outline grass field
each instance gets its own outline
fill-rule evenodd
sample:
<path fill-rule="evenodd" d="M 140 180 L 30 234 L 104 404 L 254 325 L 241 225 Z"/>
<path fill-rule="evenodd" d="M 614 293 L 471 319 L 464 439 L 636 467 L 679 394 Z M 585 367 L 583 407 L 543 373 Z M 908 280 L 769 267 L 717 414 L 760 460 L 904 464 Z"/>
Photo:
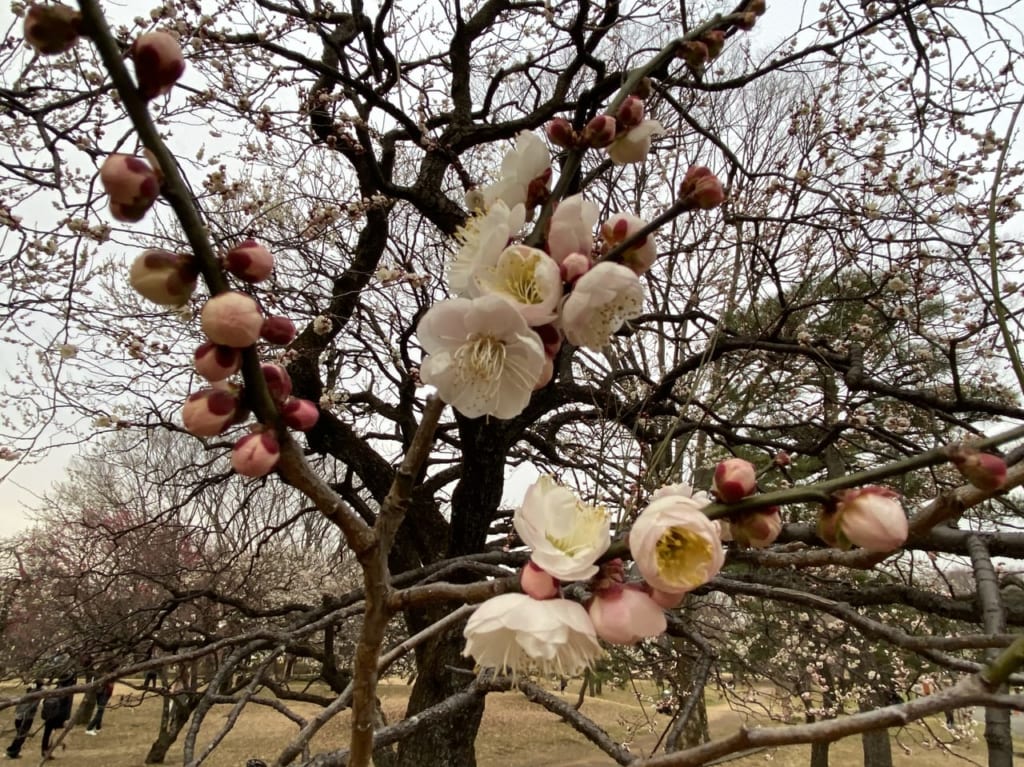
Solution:
<path fill-rule="evenodd" d="M 595 767 L 615 764 L 554 715 L 527 702 L 519 693 L 489 695 L 486 713 L 478 741 L 478 761 L 481 767 Z M 138 692 L 118 684 L 99 736 L 87 736 L 80 727 L 70 730 L 56 756 L 58 762 L 79 767 L 140 767 L 157 730 L 162 700 L 150 694 L 140 705 L 118 705 L 123 700 L 138 700 Z M 251 705 L 206 763 L 212 767 L 241 767 L 249 757 L 261 757 L 270 762 L 296 732 L 295 725 L 273 709 Z M 600 699 L 587 698 L 582 710 L 603 726 L 616 740 L 628 742 L 633 753 L 647 753 L 668 721 L 650 708 L 643 709 L 629 691 L 610 690 Z M 955 745 L 951 754 L 931 744 L 937 736 L 949 737 L 938 719 L 893 733 L 895 766 L 910 767 L 927 758 L 930 766 L 982 764 L 986 761 L 983 741 Z M 729 762 L 733 767 L 749 767 L 768 763 L 776 767 L 806 767 L 809 760 L 809 745 L 761 752 Z M 409 688 L 399 682 L 381 685 L 380 696 L 389 721 L 398 718 L 403 712 Z M 337 717 L 314 741 L 314 751 L 342 747 L 347 740 L 348 714 Z M 720 703 L 708 707 L 712 737 L 729 734 L 742 722 L 739 716 Z M 861 764 L 859 738 L 851 738 L 832 745 L 832 764 L 841 767 Z M 200 749 L 223 727 L 231 708 L 219 705 L 208 717 L 199 738 Z M 39 752 L 39 734 L 24 744 L 23 763 L 36 762 Z M 181 764 L 181 742 L 168 754 L 167 765 Z M 3 724 L 4 748 L 12 735 L 13 716 Z M 293 707 L 304 716 L 312 713 L 314 707 L 298 704 Z"/>

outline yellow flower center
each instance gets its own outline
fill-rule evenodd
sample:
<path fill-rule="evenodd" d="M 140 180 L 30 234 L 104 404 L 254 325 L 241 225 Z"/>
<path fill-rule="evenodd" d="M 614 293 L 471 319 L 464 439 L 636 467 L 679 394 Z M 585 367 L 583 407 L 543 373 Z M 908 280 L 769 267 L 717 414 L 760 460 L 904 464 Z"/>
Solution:
<path fill-rule="evenodd" d="M 460 346 L 455 352 L 453 356 L 458 365 L 458 373 L 461 380 L 479 382 L 483 381 L 495 382 L 499 379 L 505 365 L 506 355 L 506 347 L 500 340 L 488 335 L 477 335 L 470 338 L 468 342 Z"/>
<path fill-rule="evenodd" d="M 689 588 L 695 588 L 705 582 L 704 574 L 707 565 L 713 558 L 712 544 L 704 537 L 686 528 L 677 526 L 669 528 L 662 534 L 655 546 L 656 559 L 659 572 L 668 581 Z"/>
<path fill-rule="evenodd" d="M 549 543 L 568 557 L 572 558 L 592 547 L 598 535 L 606 524 L 607 514 L 605 506 L 591 506 L 576 499 L 571 530 L 568 535 L 560 536 L 554 535 L 550 528 L 546 530 L 545 537 Z"/>
<path fill-rule="evenodd" d="M 507 250 L 502 256 L 499 265 L 495 268 L 494 283 L 497 289 L 513 298 L 519 303 L 525 305 L 534 305 L 542 303 L 544 298 L 536 280 L 536 270 L 542 254 L 530 249 Z"/>

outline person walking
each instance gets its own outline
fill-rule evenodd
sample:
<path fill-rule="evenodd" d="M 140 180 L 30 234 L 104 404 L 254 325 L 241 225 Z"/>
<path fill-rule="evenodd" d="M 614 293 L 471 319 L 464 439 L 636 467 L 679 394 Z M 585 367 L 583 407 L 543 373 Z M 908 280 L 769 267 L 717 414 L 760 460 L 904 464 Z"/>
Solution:
<path fill-rule="evenodd" d="M 109 681 L 98 690 L 96 696 L 96 708 L 93 716 L 86 729 L 86 734 L 93 736 L 97 735 L 102 726 L 102 721 L 105 709 L 113 694 L 114 686 L 114 681 Z"/>
<path fill-rule="evenodd" d="M 20 758 L 21 749 L 31 730 L 39 703 L 38 699 L 20 703 L 15 710 L 15 738 L 6 750 L 7 757 L 13 759 Z M 45 685 L 41 679 L 36 679 L 34 687 L 27 687 L 26 693 L 38 692 Z"/>
<path fill-rule="evenodd" d="M 44 724 L 41 746 L 43 760 L 55 758 L 50 753 L 51 748 L 50 743 L 53 732 L 64 727 L 72 713 L 73 694 L 65 693 L 65 694 L 45 699 L 42 708 L 42 713 Z M 77 680 L 76 674 L 72 671 L 66 673 L 56 682 L 55 689 L 74 686 Z"/>

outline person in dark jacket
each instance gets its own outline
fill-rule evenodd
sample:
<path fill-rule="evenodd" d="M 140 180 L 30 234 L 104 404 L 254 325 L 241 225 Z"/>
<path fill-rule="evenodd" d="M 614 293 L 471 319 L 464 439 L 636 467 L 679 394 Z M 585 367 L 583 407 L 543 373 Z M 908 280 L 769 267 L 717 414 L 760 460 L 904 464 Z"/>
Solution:
<path fill-rule="evenodd" d="M 50 751 L 50 740 L 53 732 L 64 727 L 72 715 L 73 693 L 66 694 L 54 697 L 55 704 L 48 705 L 44 700 L 43 710 L 44 726 L 41 747 L 43 759 L 51 758 Z M 77 680 L 75 672 L 68 672 L 56 682 L 55 689 L 74 686 Z"/>
<path fill-rule="evenodd" d="M 22 747 L 30 732 L 39 703 L 38 699 L 20 703 L 15 710 L 15 726 L 16 736 L 6 751 L 7 757 L 13 759 L 19 758 Z M 32 693 L 41 690 L 45 683 L 40 679 L 36 679 L 34 687 L 28 687 L 25 693 Z"/>
<path fill-rule="evenodd" d="M 96 698 L 96 708 L 93 716 L 86 729 L 86 734 L 91 735 L 97 735 L 102 726 L 102 721 L 105 709 L 113 694 L 114 686 L 113 680 L 105 684 L 97 691 Z"/>

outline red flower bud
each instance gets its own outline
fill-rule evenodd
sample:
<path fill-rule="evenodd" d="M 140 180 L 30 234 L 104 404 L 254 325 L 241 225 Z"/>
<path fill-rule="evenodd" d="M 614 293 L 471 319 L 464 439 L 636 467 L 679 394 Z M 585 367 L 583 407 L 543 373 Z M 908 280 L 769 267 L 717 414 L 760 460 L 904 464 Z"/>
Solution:
<path fill-rule="evenodd" d="M 686 64 L 695 69 L 702 69 L 709 59 L 708 47 L 703 42 L 697 41 L 685 41 L 677 46 L 676 51 L 676 56 L 684 61 Z"/>
<path fill-rule="evenodd" d="M 140 94 L 147 100 L 167 93 L 184 72 L 185 62 L 178 39 L 169 33 L 157 31 L 141 35 L 133 43 L 130 53 L 135 65 L 136 75 Z"/>
<path fill-rule="evenodd" d="M 243 437 L 236 442 L 233 448 L 231 458 L 231 465 L 236 472 L 244 476 L 253 477 L 264 476 L 274 468 L 280 457 L 280 446 L 275 436 L 268 431 L 256 434 L 250 434 Z"/>
<path fill-rule="evenodd" d="M 568 149 L 574 148 L 578 143 L 580 138 L 569 121 L 563 118 L 555 118 L 546 125 L 546 134 L 553 145 Z"/>
<path fill-rule="evenodd" d="M 158 249 L 149 249 L 140 254 L 134 261 L 130 269 L 129 282 L 139 294 L 158 305 L 167 306 L 182 306 L 189 300 L 196 286 L 198 275 L 198 271 L 195 261 L 191 256 Z"/>
<path fill-rule="evenodd" d="M 775 454 L 773 461 L 774 464 L 779 467 L 785 467 L 791 465 L 791 458 L 787 451 L 781 450 Z"/>
<path fill-rule="evenodd" d="M 109 196 L 111 213 L 116 220 L 134 222 L 142 218 L 160 194 L 160 180 L 158 174 L 147 162 L 140 158 L 122 154 L 110 154 L 100 168 L 100 178 L 105 190 Z"/>
<path fill-rule="evenodd" d="M 753 464 L 741 458 L 730 458 L 719 463 L 716 467 L 713 483 L 714 489 L 721 501 L 725 503 L 733 503 L 756 492 L 756 470 Z"/>
<path fill-rule="evenodd" d="M 286 425 L 290 428 L 300 431 L 307 431 L 314 427 L 319 417 L 319 410 L 313 402 L 305 399 L 290 397 L 281 405 L 281 415 Z"/>
<path fill-rule="evenodd" d="M 975 487 L 986 492 L 992 492 L 998 490 L 1005 484 L 1007 475 L 1007 467 L 1005 461 L 1001 458 L 992 454 L 980 453 L 974 449 L 962 446 L 956 446 L 950 450 L 950 459 L 966 480 Z"/>
<path fill-rule="evenodd" d="M 294 324 L 289 318 L 282 316 L 271 316 L 266 319 L 263 324 L 260 333 L 261 337 L 270 343 L 276 345 L 287 345 L 296 337 L 296 329 Z"/>
<path fill-rule="evenodd" d="M 617 130 L 615 119 L 609 115 L 599 115 L 591 120 L 584 129 L 582 136 L 582 142 L 585 146 L 597 149 L 606 148 L 614 141 Z"/>
<path fill-rule="evenodd" d="M 627 130 L 637 126 L 643 121 L 645 113 L 645 108 L 644 101 L 636 96 L 630 95 L 624 100 L 619 109 L 617 115 L 618 122 L 621 128 Z"/>
<path fill-rule="evenodd" d="M 212 297 L 203 308 L 201 316 L 201 326 L 204 333 L 215 343 L 236 348 L 244 348 L 255 344 L 259 337 L 263 324 L 263 317 L 255 300 L 246 294 L 234 291 L 229 291 Z"/>
<path fill-rule="evenodd" d="M 267 363 L 262 365 L 261 369 L 271 394 L 274 399 L 279 402 L 283 402 L 291 395 L 292 389 L 292 382 L 290 376 L 285 368 L 279 365 Z"/>
<path fill-rule="evenodd" d="M 773 543 L 778 537 L 782 528 L 781 514 L 777 506 L 762 510 L 758 510 L 742 513 L 730 519 L 731 532 L 734 540 L 742 547 L 765 548 Z"/>
<path fill-rule="evenodd" d="M 702 35 L 701 41 L 707 46 L 709 59 L 713 60 L 719 56 L 723 50 L 726 37 L 724 30 L 713 30 Z"/>
<path fill-rule="evenodd" d="M 60 54 L 73 48 L 77 42 L 81 27 L 81 14 L 73 8 L 60 4 L 50 5 L 31 5 L 27 11 L 23 28 L 25 41 L 34 49 L 44 55 Z"/>
<path fill-rule="evenodd" d="M 221 389 L 206 388 L 191 394 L 182 409 L 182 421 L 187 431 L 194 435 L 208 437 L 215 436 L 221 433 L 244 416 L 244 409 L 241 405 L 239 399 L 234 393 Z"/>
<path fill-rule="evenodd" d="M 745 31 L 750 31 L 755 27 L 757 16 L 757 14 L 752 12 L 747 12 L 738 15 L 734 22 L 735 26 L 739 29 Z"/>
<path fill-rule="evenodd" d="M 709 169 L 703 166 L 696 166 L 689 168 L 680 187 L 680 201 L 684 203 L 685 209 L 689 210 L 696 209 L 709 210 L 719 206 L 725 199 L 724 191 L 720 181 Z"/>
<path fill-rule="evenodd" d="M 218 345 L 210 340 L 197 348 L 194 354 L 194 365 L 198 374 L 212 382 L 224 381 L 240 369 L 242 359 L 241 350 L 230 347 Z"/>
<path fill-rule="evenodd" d="M 564 333 L 553 324 L 547 324 L 533 328 L 540 337 L 544 345 L 545 355 L 549 358 L 554 358 L 558 353 L 564 341 Z"/>
<path fill-rule="evenodd" d="M 528 186 L 527 191 L 526 208 L 530 209 L 545 202 L 549 195 L 549 185 L 552 174 L 552 170 L 549 166 L 542 174 L 531 180 Z"/>
<path fill-rule="evenodd" d="M 267 279 L 272 271 L 274 260 L 273 256 L 268 249 L 254 240 L 250 239 L 240 243 L 227 252 L 224 265 L 226 269 L 240 279 L 252 283 L 256 283 Z"/>

